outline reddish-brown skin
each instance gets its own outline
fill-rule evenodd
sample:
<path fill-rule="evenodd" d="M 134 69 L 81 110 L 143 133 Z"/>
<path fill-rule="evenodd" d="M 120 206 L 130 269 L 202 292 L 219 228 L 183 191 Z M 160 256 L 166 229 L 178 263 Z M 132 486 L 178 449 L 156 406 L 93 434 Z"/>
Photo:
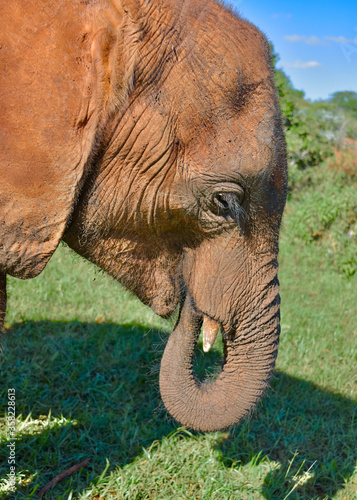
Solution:
<path fill-rule="evenodd" d="M 0 45 L 0 324 L 6 308 L 5 274 L 29 279 L 41 272 L 61 239 L 127 286 L 158 314 L 168 317 L 181 302 L 181 316 L 164 352 L 159 385 L 165 405 L 179 421 L 198 430 L 212 430 L 230 426 L 248 413 L 265 391 L 276 357 L 279 332 L 279 302 L 277 272 L 278 234 L 286 193 L 286 169 L 285 148 L 268 47 L 265 37 L 253 26 L 230 13 L 218 3 L 208 0 L 26 0 L 0 1 L 2 24 Z M 225 344 L 226 363 L 216 382 L 210 384 L 197 381 L 192 371 L 192 354 L 204 315 L 220 324 Z"/>

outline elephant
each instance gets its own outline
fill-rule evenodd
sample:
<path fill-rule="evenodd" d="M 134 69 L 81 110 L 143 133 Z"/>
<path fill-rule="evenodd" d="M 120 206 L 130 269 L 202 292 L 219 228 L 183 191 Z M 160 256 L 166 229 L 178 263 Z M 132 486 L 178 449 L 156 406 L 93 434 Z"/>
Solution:
<path fill-rule="evenodd" d="M 162 357 L 159 381 L 162 400 L 174 419 L 197 431 L 212 431 L 228 428 L 247 416 L 265 393 L 276 361 L 280 328 L 280 303 L 277 261 L 281 221 L 286 199 L 287 185 L 286 147 L 269 43 L 259 29 L 215 0 L 1 0 L 2 28 L 0 42 L 0 322 L 6 313 L 6 275 L 26 279 L 39 275 L 61 241 L 123 284 L 157 314 L 167 319 L 179 310 L 177 323 L 169 337 Z M 192 357 L 202 328 L 204 349 L 208 352 L 220 331 L 224 346 L 222 370 L 214 380 L 199 380 L 193 371 Z"/>

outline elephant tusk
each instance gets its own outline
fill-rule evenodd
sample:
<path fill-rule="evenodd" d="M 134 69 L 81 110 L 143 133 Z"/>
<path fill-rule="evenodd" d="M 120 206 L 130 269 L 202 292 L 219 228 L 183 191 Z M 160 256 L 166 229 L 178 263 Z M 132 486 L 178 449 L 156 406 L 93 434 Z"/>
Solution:
<path fill-rule="evenodd" d="M 203 348 L 204 352 L 209 352 L 215 341 L 220 327 L 218 323 L 207 316 L 204 316 L 203 323 Z"/>

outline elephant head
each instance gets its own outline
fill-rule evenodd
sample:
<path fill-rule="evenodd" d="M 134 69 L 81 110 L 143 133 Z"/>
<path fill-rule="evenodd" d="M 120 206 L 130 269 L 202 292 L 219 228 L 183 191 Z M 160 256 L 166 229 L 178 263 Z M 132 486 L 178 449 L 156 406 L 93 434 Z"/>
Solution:
<path fill-rule="evenodd" d="M 68 178 L 75 178 L 71 201 L 66 201 L 66 209 L 55 213 L 64 221 L 61 236 L 77 252 L 98 265 L 125 285 L 158 314 L 168 318 L 180 304 L 179 318 L 166 346 L 161 365 L 160 388 L 165 406 L 178 421 L 196 430 L 209 431 L 228 427 L 247 415 L 263 394 L 271 375 L 277 353 L 279 333 L 279 286 L 277 276 L 278 235 L 286 194 L 286 165 L 285 146 L 268 42 L 257 28 L 228 11 L 216 2 L 204 0 L 109 0 L 105 2 L 87 2 L 86 9 L 92 9 L 96 20 L 82 37 L 80 55 L 89 46 L 81 105 L 71 107 L 73 129 L 80 136 L 81 153 L 73 146 L 78 158 Z M 211 347 L 219 329 L 224 341 L 224 361 L 221 373 L 212 381 L 199 381 L 192 370 L 192 356 L 203 323 L 205 351 Z M 59 231 L 45 241 L 58 241 Z"/>

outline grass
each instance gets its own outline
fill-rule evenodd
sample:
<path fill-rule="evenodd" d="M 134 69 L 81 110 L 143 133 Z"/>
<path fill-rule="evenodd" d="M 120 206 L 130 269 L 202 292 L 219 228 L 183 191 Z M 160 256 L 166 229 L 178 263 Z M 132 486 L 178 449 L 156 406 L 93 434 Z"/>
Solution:
<path fill-rule="evenodd" d="M 9 279 L 9 302 L 0 368 L 0 440 L 0 498 L 30 499 L 55 476 L 86 459 L 91 458 L 88 466 L 66 477 L 43 497 L 51 500 L 90 499 L 200 499 L 229 500 L 357 499 L 357 493 L 357 346 L 357 273 L 344 273 L 329 252 L 334 229 L 330 224 L 318 239 L 302 237 L 296 221 L 301 221 L 301 211 L 319 186 L 313 185 L 301 189 L 289 202 L 281 238 L 280 271 L 282 306 L 282 334 L 276 373 L 270 390 L 251 418 L 228 432 L 200 434 L 176 426 L 163 407 L 158 390 L 158 370 L 164 342 L 173 325 L 158 318 L 116 283 L 61 246 L 42 275 L 29 282 Z M 7 390 L 16 388 L 17 439 L 16 444 L 16 493 L 8 492 L 8 433 L 6 417 Z M 221 346 L 218 341 L 209 355 L 197 352 L 198 370 L 202 373 L 220 361 Z M 342 226 L 339 217 L 332 223 Z"/>

